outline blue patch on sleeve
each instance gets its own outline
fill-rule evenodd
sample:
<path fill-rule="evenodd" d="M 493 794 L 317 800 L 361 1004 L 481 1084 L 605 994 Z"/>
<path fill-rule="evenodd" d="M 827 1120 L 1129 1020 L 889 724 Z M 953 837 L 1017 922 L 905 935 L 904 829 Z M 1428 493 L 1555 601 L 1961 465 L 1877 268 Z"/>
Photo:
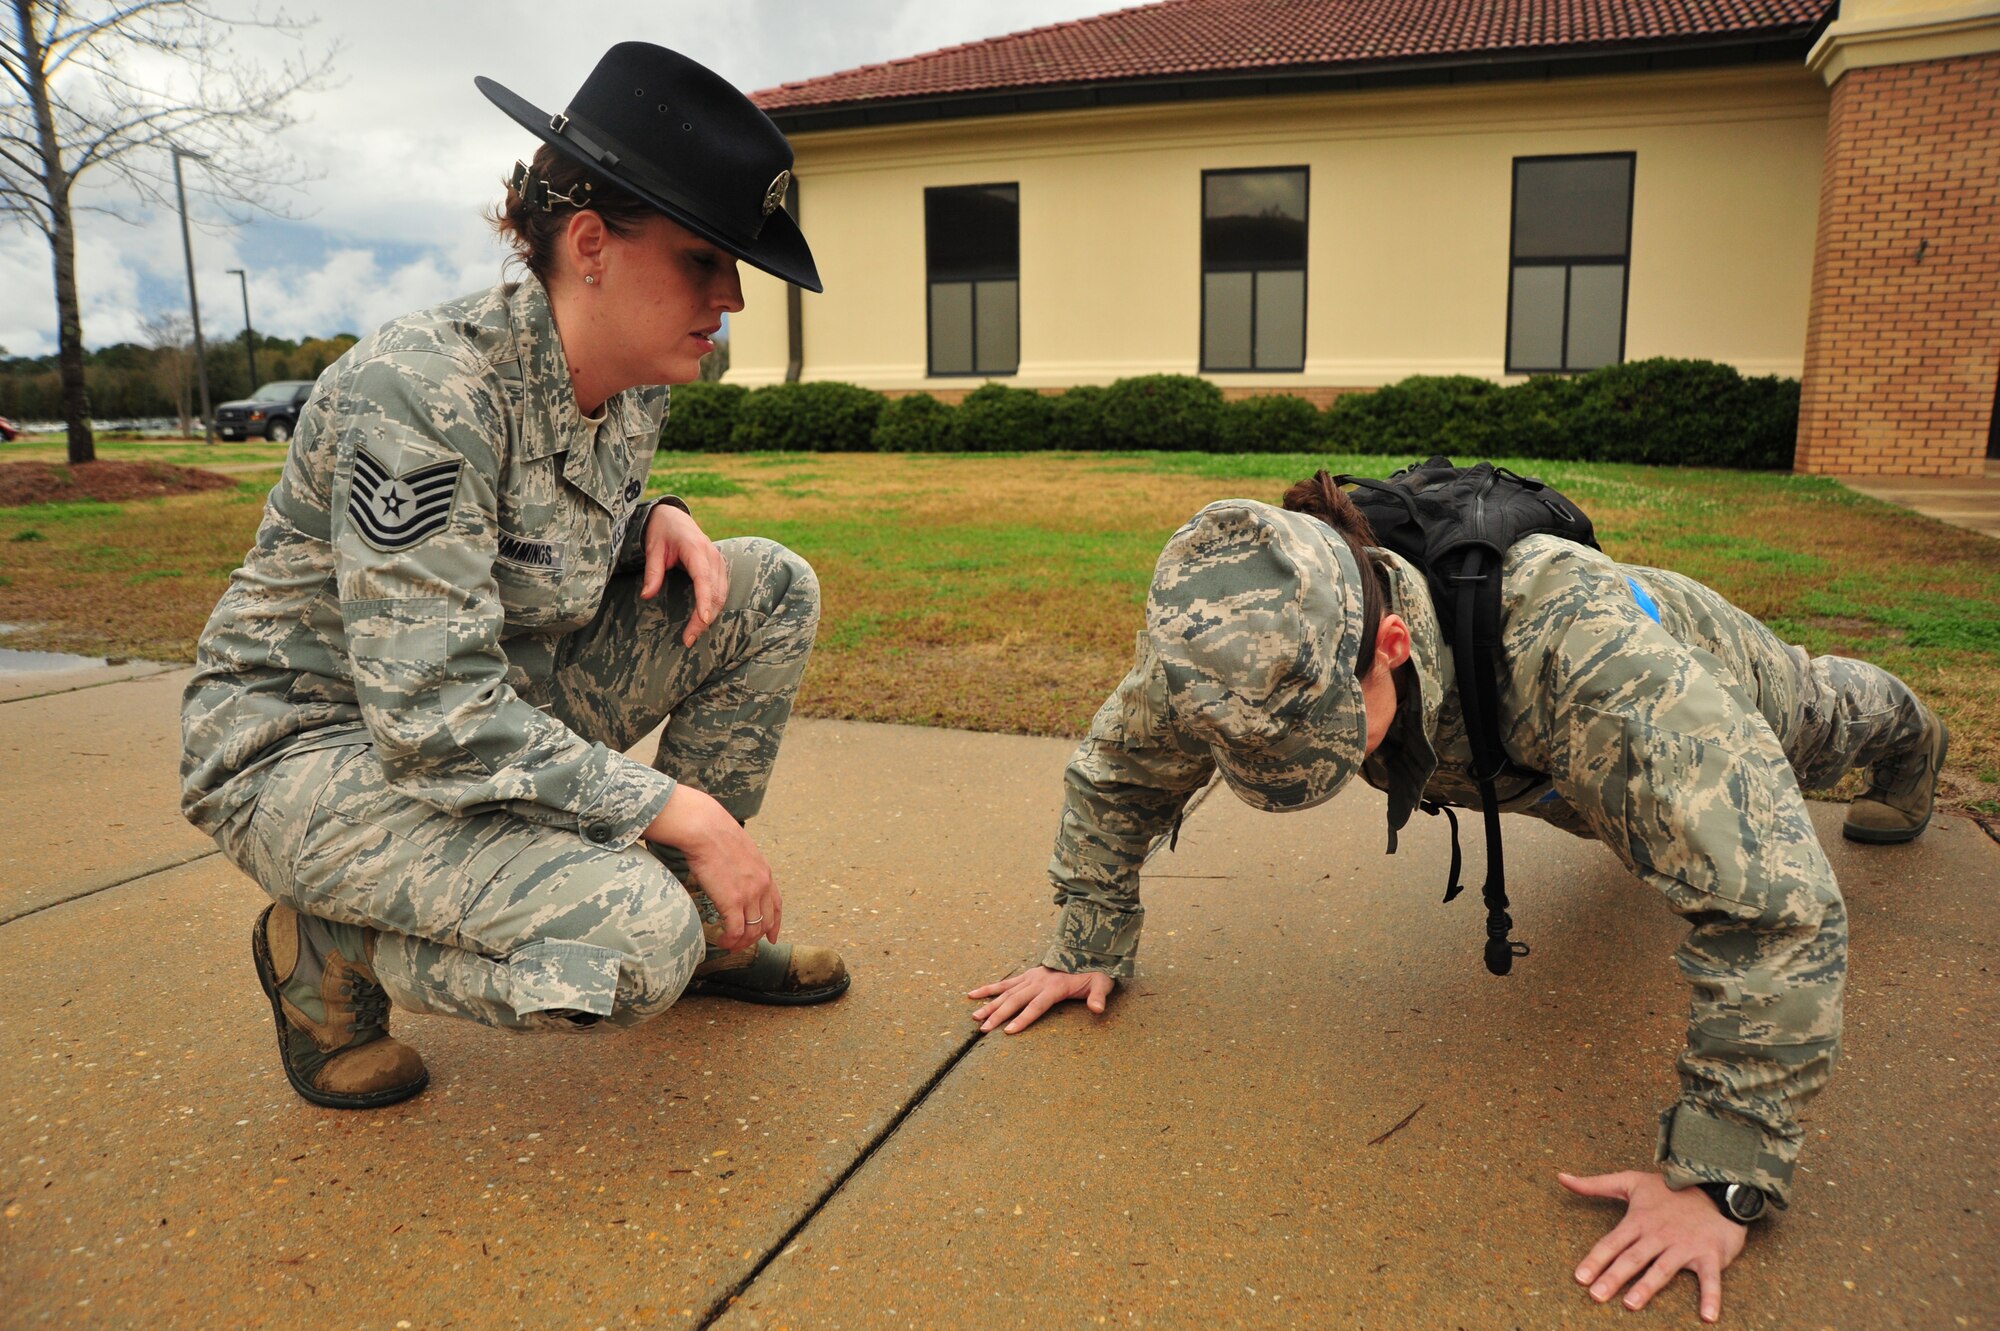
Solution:
<path fill-rule="evenodd" d="M 1632 589 L 1637 605 L 1656 623 L 1661 623 L 1661 611 L 1655 599 L 1641 587 L 1637 581 L 1628 576 L 1627 580 Z"/>

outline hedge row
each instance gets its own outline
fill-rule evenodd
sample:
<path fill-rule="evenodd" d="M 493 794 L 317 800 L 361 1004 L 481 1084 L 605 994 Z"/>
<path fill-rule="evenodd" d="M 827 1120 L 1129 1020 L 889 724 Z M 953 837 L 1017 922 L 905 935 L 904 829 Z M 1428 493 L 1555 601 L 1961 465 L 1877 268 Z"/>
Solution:
<path fill-rule="evenodd" d="M 1227 403 L 1216 385 L 1192 376 L 1154 375 L 1120 380 L 1107 388 L 1083 385 L 1054 396 L 987 382 L 954 408 L 923 392 L 890 399 L 873 391 L 834 381 L 778 385 L 755 390 L 717 382 L 676 387 L 661 446 L 683 451 L 980 452 L 1058 449 L 1391 454 L 1427 453 L 1774 469 L 1791 467 L 1799 404 L 1799 384 L 1791 379 L 1742 377 L 1733 367 L 1706 361 L 1657 359 L 1611 366 L 1578 376 L 1540 376 L 1507 388 L 1475 377 L 1413 377 L 1369 393 L 1348 394 L 1323 411 L 1297 396 L 1268 395 Z"/>

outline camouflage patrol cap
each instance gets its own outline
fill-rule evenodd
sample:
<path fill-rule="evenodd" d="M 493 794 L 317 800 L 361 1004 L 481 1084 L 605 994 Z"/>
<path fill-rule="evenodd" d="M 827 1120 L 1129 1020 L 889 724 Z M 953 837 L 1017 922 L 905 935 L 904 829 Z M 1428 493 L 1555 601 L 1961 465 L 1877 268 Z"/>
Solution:
<path fill-rule="evenodd" d="M 1355 665 L 1363 619 L 1361 574 L 1346 541 L 1317 518 L 1249 500 L 1226 500 L 1205 507 L 1169 540 L 1157 564 L 1147 603 L 1148 631 L 1165 677 L 1168 710 L 1182 731 L 1207 744 L 1225 780 L 1245 803 L 1266 811 L 1309 809 L 1331 797 L 1358 769 L 1366 753 L 1366 725 Z"/>

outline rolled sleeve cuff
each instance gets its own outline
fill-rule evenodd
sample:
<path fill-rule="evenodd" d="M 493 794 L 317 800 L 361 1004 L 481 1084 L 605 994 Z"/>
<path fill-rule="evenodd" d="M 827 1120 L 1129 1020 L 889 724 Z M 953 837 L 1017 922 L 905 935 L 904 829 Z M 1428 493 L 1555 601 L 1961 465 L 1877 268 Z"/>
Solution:
<path fill-rule="evenodd" d="M 674 495 L 667 495 L 640 505 L 627 520 L 614 568 L 622 572 L 643 564 L 644 554 L 644 533 L 653 511 L 662 504 L 677 508 L 691 516 L 691 510 L 683 499 Z"/>
<path fill-rule="evenodd" d="M 1115 978 L 1130 978 L 1135 972 L 1135 959 L 1144 909 L 1119 910 L 1092 903 L 1072 900 L 1064 907 L 1057 938 L 1045 955 L 1042 964 L 1052 969 L 1072 973 L 1090 971 L 1108 973 Z"/>
<path fill-rule="evenodd" d="M 668 802 L 677 786 L 675 779 L 619 754 L 613 754 L 609 770 L 597 798 L 578 815 L 578 831 L 588 843 L 607 849 L 623 849 L 635 843 Z"/>
<path fill-rule="evenodd" d="M 1670 1187 L 1678 1189 L 1709 1182 L 1749 1184 L 1760 1189 L 1779 1207 L 1788 1207 L 1795 1162 L 1795 1148 L 1774 1134 L 1747 1122 L 1719 1117 L 1697 1102 L 1684 1100 L 1662 1112 L 1655 1158 Z"/>

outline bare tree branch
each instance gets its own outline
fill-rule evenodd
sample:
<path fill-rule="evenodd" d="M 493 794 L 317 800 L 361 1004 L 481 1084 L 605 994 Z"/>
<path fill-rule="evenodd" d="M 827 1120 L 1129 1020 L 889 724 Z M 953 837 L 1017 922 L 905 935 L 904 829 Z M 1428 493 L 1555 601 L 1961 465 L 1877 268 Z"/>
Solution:
<path fill-rule="evenodd" d="M 236 56 L 230 36 L 249 27 L 301 38 L 309 24 L 278 14 L 223 18 L 203 0 L 0 0 L 15 21 L 0 25 L 0 198 L 0 224 L 15 219 L 42 232 L 53 250 L 62 374 L 72 462 L 94 457 L 83 377 L 82 332 L 76 286 L 74 216 L 83 211 L 121 217 L 123 201 L 165 203 L 173 149 L 206 158 L 188 182 L 194 192 L 223 204 L 232 214 L 285 213 L 285 196 L 311 176 L 281 145 L 280 135 L 295 122 L 286 108 L 291 97 L 326 84 L 337 49 L 277 62 Z M 77 180 L 93 172 L 116 178 L 123 190 L 97 191 L 86 204 L 73 197 Z"/>
<path fill-rule="evenodd" d="M 76 52 L 86 46 L 99 34 L 112 32 L 131 24 L 149 11 L 186 7 L 182 0 L 147 0 L 141 3 L 110 12 L 95 20 L 66 31 L 58 31 L 53 24 L 46 44 L 51 54 L 44 67 L 47 75 L 52 76 L 63 67 Z"/>

